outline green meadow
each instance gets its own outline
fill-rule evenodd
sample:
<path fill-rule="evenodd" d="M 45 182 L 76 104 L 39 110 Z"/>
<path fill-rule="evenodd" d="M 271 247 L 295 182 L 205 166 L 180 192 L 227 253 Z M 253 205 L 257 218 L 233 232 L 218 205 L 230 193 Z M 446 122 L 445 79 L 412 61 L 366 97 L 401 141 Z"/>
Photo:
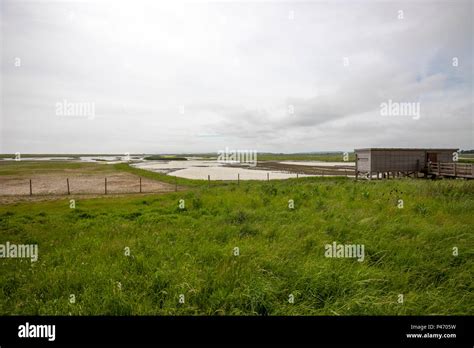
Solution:
<path fill-rule="evenodd" d="M 473 232 L 474 182 L 461 180 L 416 180 L 412 179 L 357 181 L 347 178 L 304 178 L 264 182 L 203 182 L 178 179 L 181 191 L 163 194 L 113 196 L 88 199 L 75 196 L 40 202 L 20 202 L 0 206 L 0 243 L 38 244 L 39 260 L 0 258 L 0 315 L 474 315 L 474 236 Z M 362 262 L 354 258 L 325 258 L 325 244 L 364 244 L 365 256 Z M 173 183 L 173 178 L 132 168 L 126 165 L 84 164 L 102 170 L 125 171 Z M 16 164 L 0 169 L 0 174 L 28 170 Z M 25 164 L 41 171 L 41 165 Z M 70 199 L 75 199 L 75 209 L 70 208 Z"/>

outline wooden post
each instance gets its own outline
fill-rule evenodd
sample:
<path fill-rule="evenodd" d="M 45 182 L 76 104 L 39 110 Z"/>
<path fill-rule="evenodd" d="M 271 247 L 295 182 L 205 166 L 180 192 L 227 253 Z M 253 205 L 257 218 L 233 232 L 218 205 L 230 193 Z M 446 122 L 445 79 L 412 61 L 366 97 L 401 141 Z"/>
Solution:
<path fill-rule="evenodd" d="M 452 164 L 454 165 L 454 177 L 455 175 L 456 177 L 457 173 L 456 163 Z"/>
<path fill-rule="evenodd" d="M 355 179 L 357 182 L 358 178 L 358 156 L 359 155 L 355 154 Z"/>
<path fill-rule="evenodd" d="M 107 178 L 105 178 L 105 194 L 107 194 Z"/>
<path fill-rule="evenodd" d="M 269 181 L 269 173 L 267 171 L 267 181 Z"/>
<path fill-rule="evenodd" d="M 70 195 L 70 189 L 69 180 L 67 177 L 67 187 L 68 195 Z"/>
<path fill-rule="evenodd" d="M 298 173 L 297 172 L 296 174 L 297 180 L 299 177 Z"/>
<path fill-rule="evenodd" d="M 30 196 L 32 196 L 32 181 L 30 178 L 29 182 L 30 188 Z"/>
<path fill-rule="evenodd" d="M 208 183 L 210 186 L 210 175 L 208 175 Z"/>
<path fill-rule="evenodd" d="M 440 170 L 441 166 L 439 161 L 437 164 L 438 164 L 438 176 L 440 176 L 441 171 Z"/>
<path fill-rule="evenodd" d="M 140 193 L 142 193 L 142 179 L 140 176 L 139 181 L 140 189 Z"/>
<path fill-rule="evenodd" d="M 240 185 L 240 175 L 238 172 L 238 185 Z"/>

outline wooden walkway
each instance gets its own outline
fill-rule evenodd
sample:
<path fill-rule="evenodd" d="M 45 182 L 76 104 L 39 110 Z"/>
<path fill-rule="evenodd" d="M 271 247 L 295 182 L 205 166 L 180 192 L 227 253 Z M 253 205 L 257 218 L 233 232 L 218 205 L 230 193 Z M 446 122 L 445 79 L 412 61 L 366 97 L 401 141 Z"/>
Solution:
<path fill-rule="evenodd" d="M 473 164 L 463 163 L 444 163 L 432 162 L 427 165 L 426 173 L 430 175 L 440 176 L 445 177 L 449 177 L 470 178 L 470 179 L 474 178 L 474 168 Z"/>

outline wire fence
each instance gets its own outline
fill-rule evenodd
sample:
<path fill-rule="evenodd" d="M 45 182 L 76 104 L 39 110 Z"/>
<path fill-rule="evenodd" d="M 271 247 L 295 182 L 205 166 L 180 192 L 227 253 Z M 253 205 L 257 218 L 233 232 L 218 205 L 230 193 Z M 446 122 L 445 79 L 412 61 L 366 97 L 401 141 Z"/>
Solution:
<path fill-rule="evenodd" d="M 46 195 L 73 195 L 84 194 L 103 195 L 133 193 L 147 193 L 174 192 L 179 190 L 176 177 L 173 183 L 166 183 L 146 178 L 130 175 L 126 176 L 122 175 L 102 176 L 93 175 L 91 176 L 81 176 L 69 177 L 49 175 L 40 175 L 29 178 L 4 178 L 0 177 L 0 196 L 23 196 Z M 340 171 L 327 171 L 322 170 L 318 171 L 301 173 L 295 172 L 287 172 L 290 176 L 282 177 L 277 173 L 267 172 L 257 178 L 253 177 L 243 176 L 239 173 L 235 174 L 235 177 L 222 179 L 218 176 L 213 178 L 210 174 L 206 175 L 209 186 L 213 182 L 220 182 L 231 181 L 235 182 L 239 185 L 242 180 L 250 180 L 269 181 L 273 179 L 277 179 L 300 178 L 310 176 L 350 176 L 354 175 L 353 171 L 348 170 Z"/>
<path fill-rule="evenodd" d="M 53 178 L 47 177 L 17 178 L 19 179 L 0 179 L 0 196 L 23 196 L 46 195 L 65 195 L 88 194 L 102 195 L 132 193 L 153 193 L 178 191 L 178 187 L 177 182 L 170 184 L 144 178 L 103 177 L 80 177 Z"/>

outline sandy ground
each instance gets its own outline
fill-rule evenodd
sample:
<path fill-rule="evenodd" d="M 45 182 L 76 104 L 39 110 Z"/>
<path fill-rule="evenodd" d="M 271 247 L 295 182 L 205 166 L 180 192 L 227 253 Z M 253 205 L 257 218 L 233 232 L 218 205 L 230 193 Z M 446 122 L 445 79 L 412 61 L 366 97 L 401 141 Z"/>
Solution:
<path fill-rule="evenodd" d="M 54 174 L 34 174 L 28 177 L 8 176 L 0 176 L 0 197 L 17 196 L 30 196 L 30 185 L 29 180 L 31 177 L 33 196 L 56 195 L 67 195 L 67 178 L 69 178 L 70 190 L 71 195 L 78 194 L 104 195 L 105 191 L 105 177 L 107 177 L 107 194 L 140 193 L 139 177 L 129 173 L 86 174 L 77 174 L 56 173 Z M 149 193 L 169 192 L 175 190 L 174 185 L 160 182 L 144 178 L 142 178 L 142 193 Z"/>
<path fill-rule="evenodd" d="M 208 180 L 208 175 L 210 176 L 210 180 L 237 180 L 239 175 L 241 180 L 267 180 L 267 173 L 270 180 L 275 179 L 281 179 L 296 178 L 296 173 L 286 173 L 279 171 L 273 171 L 254 169 L 248 169 L 244 167 L 194 167 L 190 168 L 182 169 L 168 173 L 168 175 L 191 179 L 195 179 Z M 302 174 L 298 177 L 310 176 Z"/>
<path fill-rule="evenodd" d="M 204 172 L 204 169 L 212 168 L 217 167 L 222 167 L 224 164 L 218 162 L 213 160 L 189 160 L 185 161 L 178 160 L 174 161 L 151 161 L 135 163 L 130 166 L 159 173 L 167 173 L 174 172 L 180 170 L 186 169 L 201 168 Z M 198 177 L 186 177 L 192 179 L 196 179 L 201 178 L 202 175 Z M 207 173 L 206 178 L 207 180 Z"/>
<path fill-rule="evenodd" d="M 159 194 L 164 194 L 167 192 L 163 191 L 163 192 L 134 193 L 112 194 L 105 195 L 103 194 L 82 194 L 60 195 L 32 195 L 34 196 L 16 195 L 0 196 L 0 205 L 5 205 L 18 203 L 25 202 L 39 202 L 48 201 L 77 199 L 96 199 L 101 198 L 106 199 L 110 198 L 125 197 L 132 195 L 135 197 L 140 196 L 146 197 L 147 196 L 155 196 Z M 178 187 L 178 191 L 182 191 L 183 188 Z"/>

